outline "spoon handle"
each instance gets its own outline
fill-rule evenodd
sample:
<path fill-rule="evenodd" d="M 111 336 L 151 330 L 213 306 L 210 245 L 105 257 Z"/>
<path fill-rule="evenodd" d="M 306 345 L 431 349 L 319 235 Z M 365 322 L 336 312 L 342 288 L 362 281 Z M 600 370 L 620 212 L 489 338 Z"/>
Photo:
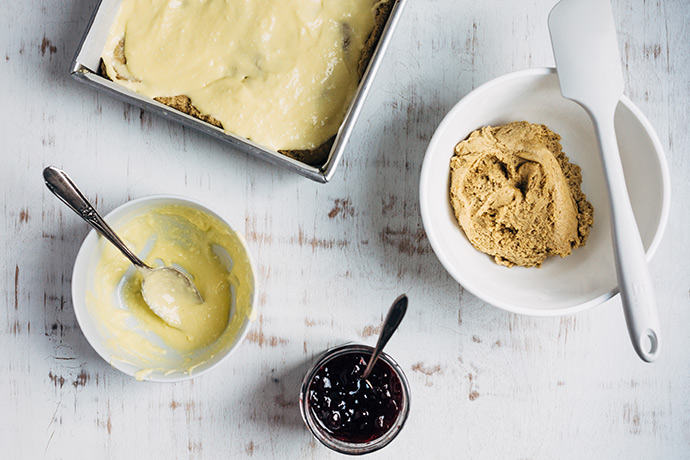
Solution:
<path fill-rule="evenodd" d="M 47 188 L 76 213 L 116 247 L 136 266 L 140 268 L 151 269 L 126 246 L 111 228 L 103 219 L 65 172 L 52 166 L 48 166 L 43 170 L 43 175 Z"/>
<path fill-rule="evenodd" d="M 373 354 L 362 375 L 362 379 L 367 379 L 373 369 L 374 365 L 379 357 L 383 349 L 401 322 L 406 312 L 408 303 L 407 295 L 403 294 L 397 298 L 389 310 L 383 324 L 382 330 L 378 340 Z"/>

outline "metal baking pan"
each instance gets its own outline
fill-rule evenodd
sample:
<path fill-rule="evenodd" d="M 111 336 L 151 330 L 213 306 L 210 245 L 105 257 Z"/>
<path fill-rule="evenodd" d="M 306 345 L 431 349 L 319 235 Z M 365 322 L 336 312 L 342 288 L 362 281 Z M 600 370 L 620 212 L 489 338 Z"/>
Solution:
<path fill-rule="evenodd" d="M 376 47 L 336 136 L 325 164 L 319 167 L 312 166 L 261 146 L 242 137 L 226 133 L 221 129 L 155 101 L 114 83 L 98 74 L 99 64 L 108 34 L 119 10 L 121 0 L 101 0 L 93 14 L 73 60 L 70 73 L 77 80 L 87 85 L 138 107 L 172 120 L 209 135 L 237 149 L 288 169 L 317 182 L 326 183 L 333 177 L 339 162 L 346 149 L 348 141 L 375 76 L 407 0 L 392 0 L 394 4 Z"/>

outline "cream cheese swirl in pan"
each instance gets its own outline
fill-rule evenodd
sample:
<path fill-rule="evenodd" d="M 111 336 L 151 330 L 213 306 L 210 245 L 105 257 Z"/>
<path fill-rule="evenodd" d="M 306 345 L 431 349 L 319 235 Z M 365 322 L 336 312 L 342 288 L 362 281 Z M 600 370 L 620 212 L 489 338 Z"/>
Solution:
<path fill-rule="evenodd" d="M 119 14 L 111 29 L 102 57 L 108 74 L 115 82 L 151 98 L 160 97 L 188 96 L 199 111 L 221 122 L 225 131 L 239 135 L 272 149 L 313 149 L 322 144 L 336 133 L 359 82 L 358 66 L 366 40 L 374 28 L 377 0 L 123 0 Z"/>

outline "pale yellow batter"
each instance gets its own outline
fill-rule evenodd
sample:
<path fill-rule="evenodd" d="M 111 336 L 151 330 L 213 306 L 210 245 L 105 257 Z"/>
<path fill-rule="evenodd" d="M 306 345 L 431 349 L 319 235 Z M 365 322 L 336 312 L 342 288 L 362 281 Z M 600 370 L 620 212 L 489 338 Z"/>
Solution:
<path fill-rule="evenodd" d="M 120 12 L 111 30 L 102 56 L 108 74 L 114 81 L 149 97 L 170 97 L 186 95 L 200 112 L 221 122 L 224 129 L 273 149 L 314 149 L 336 133 L 359 82 L 357 67 L 366 41 L 374 26 L 377 0 L 123 0 Z"/>
<path fill-rule="evenodd" d="M 149 308 L 142 296 L 142 274 L 116 249 L 105 241 L 94 279 L 93 292 L 87 295 L 87 304 L 91 313 L 98 319 L 114 359 L 132 363 L 144 369 L 138 378 L 144 377 L 147 372 L 187 372 L 211 358 L 235 340 L 245 321 L 253 316 L 252 305 L 254 282 L 251 267 L 242 243 L 241 237 L 217 219 L 197 209 L 185 206 L 167 205 L 130 219 L 116 229 L 122 240 L 152 266 L 173 266 L 188 274 L 203 297 L 203 304 L 184 302 L 181 309 L 177 309 L 178 321 L 166 323 Z M 166 296 L 165 277 L 155 279 L 153 289 L 162 296 Z M 185 296 L 172 292 L 172 296 L 182 300 Z"/>
<path fill-rule="evenodd" d="M 151 310 L 166 323 L 192 336 L 196 334 L 196 330 L 203 326 L 198 319 L 204 317 L 199 314 L 200 310 L 213 308 L 213 305 L 208 305 L 200 295 L 191 281 L 180 271 L 168 266 L 164 266 L 150 270 L 146 269 L 142 272 L 143 276 L 141 287 L 143 298 Z"/>

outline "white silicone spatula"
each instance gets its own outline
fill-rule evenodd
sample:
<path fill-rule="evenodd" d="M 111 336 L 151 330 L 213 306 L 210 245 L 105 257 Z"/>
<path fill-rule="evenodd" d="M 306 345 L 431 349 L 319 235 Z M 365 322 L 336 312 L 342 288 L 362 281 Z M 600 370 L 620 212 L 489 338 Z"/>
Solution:
<path fill-rule="evenodd" d="M 653 362 L 658 357 L 660 349 L 659 323 L 651 279 L 645 258 L 644 249 L 628 196 L 614 128 L 614 114 L 624 87 L 617 38 L 610 0 L 561 0 L 551 11 L 548 22 L 562 95 L 578 103 L 587 111 L 593 122 L 598 139 L 604 172 L 607 181 L 611 211 L 612 235 L 618 282 L 629 333 L 634 347 L 640 357 L 647 362 Z"/>

